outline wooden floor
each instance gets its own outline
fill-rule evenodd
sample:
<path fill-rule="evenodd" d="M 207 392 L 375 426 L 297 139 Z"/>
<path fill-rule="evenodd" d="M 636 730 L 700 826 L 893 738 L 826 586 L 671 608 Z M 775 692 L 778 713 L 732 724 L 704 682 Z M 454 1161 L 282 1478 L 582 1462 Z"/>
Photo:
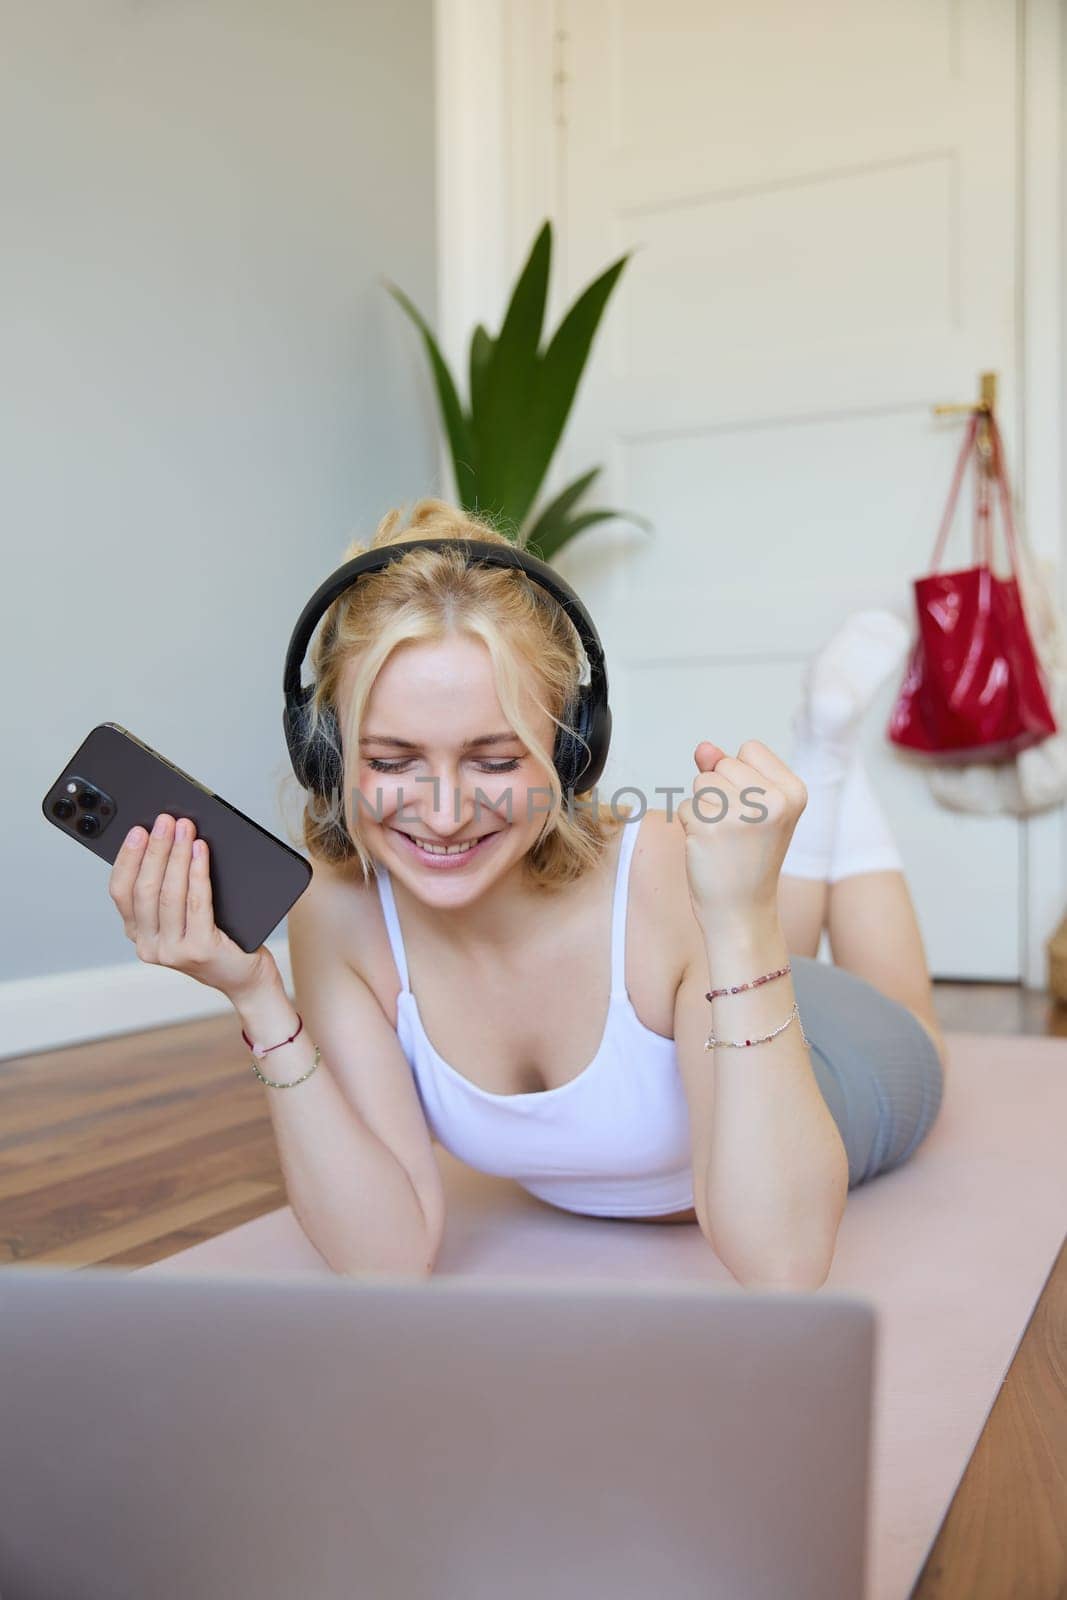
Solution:
<path fill-rule="evenodd" d="M 136 1267 L 161 1259 L 287 1203 L 263 1087 L 252 1075 L 233 1014 L 0 1062 L 0 1265 L 31 1262 L 79 1268 L 94 1265 Z M 1067 1243 L 1052 1272 L 914 1593 L 914 1600 L 1067 1598 Z M 936 983 L 934 999 L 944 1028 L 958 1031 L 1067 1036 L 1067 1009 L 1046 995 L 1004 984 Z"/>

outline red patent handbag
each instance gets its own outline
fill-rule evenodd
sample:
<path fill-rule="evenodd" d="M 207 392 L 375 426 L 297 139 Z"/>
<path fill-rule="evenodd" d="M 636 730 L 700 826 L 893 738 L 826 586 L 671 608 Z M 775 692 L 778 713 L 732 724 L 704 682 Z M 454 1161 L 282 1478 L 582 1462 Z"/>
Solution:
<path fill-rule="evenodd" d="M 887 730 L 889 740 L 900 747 L 947 762 L 1007 760 L 1058 731 L 1041 668 L 1030 637 L 1020 596 L 1015 532 L 1000 433 L 992 413 L 978 411 L 969 422 L 928 574 L 913 581 L 919 628 Z M 974 566 L 943 574 L 936 571 L 952 523 L 966 467 L 973 455 L 975 466 Z M 1012 572 L 1009 578 L 996 577 L 992 571 L 991 486 L 996 484 Z"/>

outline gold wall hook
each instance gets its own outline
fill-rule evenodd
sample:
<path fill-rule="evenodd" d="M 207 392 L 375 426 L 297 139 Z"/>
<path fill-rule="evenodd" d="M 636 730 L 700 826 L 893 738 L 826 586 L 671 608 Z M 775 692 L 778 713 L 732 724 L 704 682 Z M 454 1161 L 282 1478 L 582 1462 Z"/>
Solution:
<path fill-rule="evenodd" d="M 984 476 L 991 476 L 993 472 L 993 446 L 988 419 L 994 416 L 997 397 L 998 376 L 995 371 L 985 371 L 980 376 L 980 389 L 978 402 L 970 404 L 947 404 L 937 405 L 932 408 L 934 416 L 962 415 L 978 415 L 979 423 L 975 439 L 975 446 L 980 469 Z"/>
<path fill-rule="evenodd" d="M 987 371 L 980 374 L 980 391 L 978 401 L 966 404 L 941 404 L 932 407 L 933 414 L 939 416 L 970 414 L 977 412 L 990 416 L 995 411 L 997 398 L 998 376 L 995 371 Z"/>

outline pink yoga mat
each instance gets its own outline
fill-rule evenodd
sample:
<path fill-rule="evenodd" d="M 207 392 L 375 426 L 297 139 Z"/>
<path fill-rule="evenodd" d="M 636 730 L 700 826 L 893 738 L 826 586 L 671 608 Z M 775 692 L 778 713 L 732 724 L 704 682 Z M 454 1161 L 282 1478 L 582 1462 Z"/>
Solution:
<path fill-rule="evenodd" d="M 878 1311 L 868 1600 L 904 1600 L 912 1589 L 968 1463 L 1065 1235 L 1067 1220 L 1067 1040 L 951 1033 L 945 1094 L 938 1120 L 912 1160 L 850 1193 L 827 1289 L 863 1295 Z M 580 1276 L 585 1273 L 644 1280 L 699 1277 L 740 1290 L 694 1225 L 655 1225 L 582 1218 L 552 1210 L 508 1181 L 473 1172 L 436 1146 L 448 1200 L 448 1223 L 437 1272 L 468 1275 Z M 330 1272 L 287 1206 L 140 1271 Z"/>

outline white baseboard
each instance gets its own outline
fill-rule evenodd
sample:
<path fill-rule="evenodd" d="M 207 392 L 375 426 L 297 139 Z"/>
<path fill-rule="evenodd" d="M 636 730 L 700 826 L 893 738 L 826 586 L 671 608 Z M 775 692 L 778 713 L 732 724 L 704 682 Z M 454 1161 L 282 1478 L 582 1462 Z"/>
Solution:
<path fill-rule="evenodd" d="M 175 971 L 135 961 L 28 979 L 16 979 L 0 983 L 0 1060 L 223 1013 L 233 1008 L 223 995 Z M 287 986 L 291 985 L 291 971 L 286 938 L 267 943 Z"/>

